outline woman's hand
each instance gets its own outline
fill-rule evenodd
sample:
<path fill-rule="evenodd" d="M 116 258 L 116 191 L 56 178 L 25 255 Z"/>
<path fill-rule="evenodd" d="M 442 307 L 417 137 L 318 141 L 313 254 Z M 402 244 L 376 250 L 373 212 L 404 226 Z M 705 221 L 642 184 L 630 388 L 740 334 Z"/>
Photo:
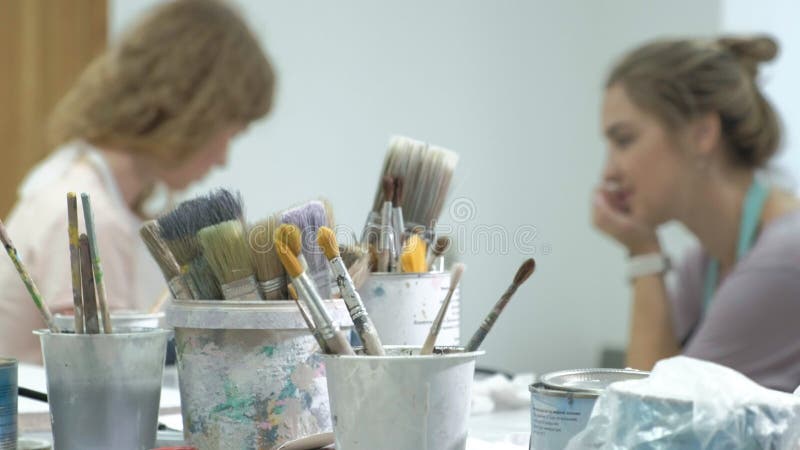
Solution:
<path fill-rule="evenodd" d="M 613 191 L 603 187 L 599 187 L 594 191 L 593 206 L 593 220 L 594 226 L 626 247 L 631 255 L 635 255 L 656 252 L 660 252 L 661 248 L 655 230 L 644 225 L 636 222 L 631 218 L 628 207 Z"/>

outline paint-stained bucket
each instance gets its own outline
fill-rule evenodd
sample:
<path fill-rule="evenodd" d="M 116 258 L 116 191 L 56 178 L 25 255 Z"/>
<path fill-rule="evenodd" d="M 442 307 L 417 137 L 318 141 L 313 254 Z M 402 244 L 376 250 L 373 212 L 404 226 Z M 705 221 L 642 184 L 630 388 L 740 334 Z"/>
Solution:
<path fill-rule="evenodd" d="M 398 345 L 419 346 L 423 345 L 431 326 L 450 287 L 450 272 L 431 272 L 429 273 L 372 273 L 359 291 L 366 308 L 380 336 L 382 343 L 386 345 Z M 437 344 L 447 346 L 458 346 L 460 342 L 460 287 L 457 287 L 451 300 L 437 340 Z"/>
<path fill-rule="evenodd" d="M 475 363 L 482 351 L 466 353 L 457 348 L 439 347 L 434 355 L 419 356 L 419 347 L 397 346 L 385 346 L 387 356 L 363 356 L 325 355 L 332 412 L 334 416 L 334 430 L 337 449 L 347 450 L 403 449 L 426 450 L 464 450 L 467 439 L 467 428 Z"/>
<path fill-rule="evenodd" d="M 165 351 L 170 331 L 161 329 L 121 329 L 112 334 L 88 334 L 52 333 L 47 330 L 34 331 L 40 338 L 45 366 L 49 405 L 55 448 L 59 450 L 98 450 L 117 449 L 148 450 L 155 444 Z"/>
<path fill-rule="evenodd" d="M 324 366 L 317 342 L 309 332 L 296 304 L 291 301 L 229 301 L 175 301 L 167 308 L 167 323 L 175 328 L 175 334 L 184 431 L 187 442 L 201 450 L 273 449 L 296 437 L 331 430 L 331 419 Z M 344 301 L 326 301 L 327 309 L 343 329 L 352 325 Z"/>
<path fill-rule="evenodd" d="M 16 450 L 17 446 L 17 416 L 18 364 L 15 359 L 7 358 L 0 358 L 0 450 Z"/>
<path fill-rule="evenodd" d="M 529 387 L 531 394 L 531 431 L 530 450 L 564 450 L 569 440 L 585 428 L 598 397 L 610 384 L 619 381 L 644 378 L 648 376 L 648 372 L 626 369 L 581 369 L 555 372 L 544 375 L 537 382 Z"/>

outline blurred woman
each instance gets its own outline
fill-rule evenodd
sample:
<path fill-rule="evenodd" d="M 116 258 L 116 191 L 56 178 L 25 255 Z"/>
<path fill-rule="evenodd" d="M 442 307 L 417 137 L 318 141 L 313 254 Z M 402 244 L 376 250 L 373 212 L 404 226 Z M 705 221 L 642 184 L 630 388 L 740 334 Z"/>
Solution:
<path fill-rule="evenodd" d="M 778 117 L 757 86 L 758 66 L 776 56 L 777 44 L 769 37 L 665 40 L 649 43 L 628 54 L 614 67 L 607 81 L 601 121 L 608 144 L 608 158 L 593 203 L 594 225 L 624 246 L 630 255 L 629 276 L 634 287 L 628 365 L 648 370 L 660 359 L 681 353 L 732 367 L 767 387 L 789 391 L 800 385 L 800 329 L 795 322 L 800 313 L 800 204 L 795 195 L 772 185 L 758 173 L 774 155 L 781 141 Z M 663 279 L 670 266 L 655 231 L 658 226 L 675 219 L 684 225 L 698 238 L 700 246 L 690 251 L 677 269 L 677 284 L 669 291 Z"/>
<path fill-rule="evenodd" d="M 155 301 L 166 284 L 137 234 L 144 215 L 141 208 L 159 182 L 176 191 L 205 176 L 213 167 L 226 163 L 229 142 L 252 122 L 266 115 L 271 108 L 275 80 L 271 64 L 243 18 L 225 2 L 209 0 L 178 0 L 160 5 L 125 33 L 118 42 L 93 61 L 54 110 L 49 127 L 55 151 L 26 177 L 18 192 L 18 200 L 7 221 L 8 230 L 52 311 L 71 311 L 72 300 L 66 212 L 66 192 L 73 191 L 91 194 L 110 308 L 142 311 Z M 38 341 L 30 331 L 44 326 L 9 260 L 0 263 L 0 354 L 31 362 L 41 361 Z"/>

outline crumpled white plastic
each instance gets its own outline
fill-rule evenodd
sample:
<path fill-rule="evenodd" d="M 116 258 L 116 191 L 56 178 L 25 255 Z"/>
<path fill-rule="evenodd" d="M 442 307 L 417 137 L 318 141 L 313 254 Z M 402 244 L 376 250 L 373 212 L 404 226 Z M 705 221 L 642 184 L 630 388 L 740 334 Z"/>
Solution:
<path fill-rule="evenodd" d="M 516 376 L 511 380 L 502 375 L 495 375 L 482 379 L 475 379 L 472 386 L 471 415 L 487 414 L 496 411 L 526 408 L 530 408 L 530 397 L 529 386 L 534 380 L 535 376 L 531 374 L 522 374 Z"/>
<path fill-rule="evenodd" d="M 793 450 L 800 449 L 800 397 L 764 388 L 734 370 L 713 363 L 681 356 L 658 362 L 649 378 L 613 383 L 598 399 L 587 427 L 570 441 L 567 449 L 636 450 L 685 449 L 705 450 L 750 449 Z"/>

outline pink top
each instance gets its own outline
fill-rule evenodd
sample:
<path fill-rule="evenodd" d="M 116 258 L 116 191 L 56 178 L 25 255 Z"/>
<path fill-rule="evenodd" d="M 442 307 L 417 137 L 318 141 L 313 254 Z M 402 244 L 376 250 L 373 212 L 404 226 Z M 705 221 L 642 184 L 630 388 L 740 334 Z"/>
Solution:
<path fill-rule="evenodd" d="M 752 249 L 734 268 L 717 289 L 704 316 L 701 313 L 705 271 L 708 265 L 708 255 L 699 248 L 690 250 L 678 270 L 676 286 L 671 290 L 674 329 L 679 341 L 686 343 L 682 351 L 685 355 L 715 362 L 733 368 L 766 387 L 786 391 L 794 391 L 800 384 L 800 211 L 794 211 L 774 220 L 763 229 Z"/>
<path fill-rule="evenodd" d="M 88 193 L 91 197 L 99 249 L 103 266 L 108 302 L 111 309 L 146 310 L 157 298 L 166 286 L 156 264 L 149 256 L 138 234 L 140 219 L 128 209 L 101 154 L 85 143 L 74 143 L 61 148 L 31 172 L 20 187 L 17 202 L 6 223 L 10 237 L 16 246 L 34 281 L 52 312 L 73 306 L 67 226 L 66 192 Z M 0 355 L 14 357 L 23 362 L 42 364 L 39 339 L 32 334 L 32 330 L 44 327 L 44 323 L 9 258 L 4 254 L 0 259 L 0 285 L 3 294 L 0 298 Z M 81 210 L 79 205 L 79 220 L 81 231 L 85 230 Z"/>

